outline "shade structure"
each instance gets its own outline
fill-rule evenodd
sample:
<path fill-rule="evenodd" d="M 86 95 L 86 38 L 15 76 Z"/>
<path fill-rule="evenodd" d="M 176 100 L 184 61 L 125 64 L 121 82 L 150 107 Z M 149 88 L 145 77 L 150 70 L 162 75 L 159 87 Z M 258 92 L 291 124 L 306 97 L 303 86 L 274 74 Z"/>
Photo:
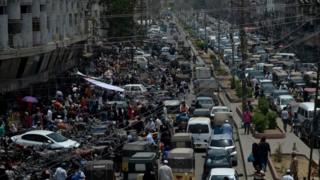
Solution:
<path fill-rule="evenodd" d="M 38 102 L 37 98 L 36 98 L 32 96 L 25 96 L 22 100 L 29 103 L 38 103 Z"/>
<path fill-rule="evenodd" d="M 85 80 L 95 85 L 103 88 L 106 89 L 120 92 L 124 92 L 124 89 L 117 86 L 116 86 L 109 84 L 99 81 L 89 78 L 86 78 L 84 77 Z"/>

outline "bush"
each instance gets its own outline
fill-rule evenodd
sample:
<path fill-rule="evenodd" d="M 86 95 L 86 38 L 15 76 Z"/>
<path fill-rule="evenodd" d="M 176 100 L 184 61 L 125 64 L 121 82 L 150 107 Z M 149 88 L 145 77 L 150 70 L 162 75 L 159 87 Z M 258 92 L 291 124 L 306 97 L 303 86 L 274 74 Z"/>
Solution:
<path fill-rule="evenodd" d="M 200 49 L 204 49 L 205 48 L 205 44 L 204 41 L 200 40 L 196 40 L 195 44 L 197 48 L 198 47 Z"/>
<path fill-rule="evenodd" d="M 232 76 L 231 80 L 230 78 L 231 83 L 230 81 L 231 89 L 235 89 L 236 87 L 236 80 L 234 76 Z"/>
<path fill-rule="evenodd" d="M 277 120 L 276 122 L 277 117 L 277 113 L 273 111 L 271 111 L 266 114 L 266 118 L 268 122 L 269 127 L 268 125 L 269 130 L 270 129 L 274 129 L 277 128 Z"/>
<path fill-rule="evenodd" d="M 260 112 L 256 112 L 255 114 L 254 112 L 253 118 L 253 122 L 255 126 L 255 130 L 260 133 L 264 132 L 265 128 L 266 130 L 268 126 L 268 122 L 266 120 L 265 115 Z"/>
<path fill-rule="evenodd" d="M 269 108 L 269 103 L 266 97 L 260 97 L 258 100 L 258 107 L 261 113 L 265 114 L 265 116 L 268 112 Z"/>

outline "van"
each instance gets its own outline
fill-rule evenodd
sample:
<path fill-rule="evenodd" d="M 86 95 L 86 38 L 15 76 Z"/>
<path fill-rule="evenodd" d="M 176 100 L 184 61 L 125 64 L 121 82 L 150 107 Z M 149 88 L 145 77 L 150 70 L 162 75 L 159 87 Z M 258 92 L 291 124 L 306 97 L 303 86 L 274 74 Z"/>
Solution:
<path fill-rule="evenodd" d="M 298 107 L 297 114 L 297 121 L 300 123 L 302 123 L 307 120 L 311 121 L 313 120 L 314 112 L 314 102 L 302 102 L 304 103 L 300 103 Z M 318 109 L 317 107 L 317 111 L 320 111 L 319 107 Z"/>
<path fill-rule="evenodd" d="M 210 140 L 212 131 L 211 125 L 210 118 L 204 117 L 194 117 L 196 118 L 192 118 L 188 121 L 187 132 L 192 134 L 192 136 L 194 143 L 194 147 L 197 149 L 206 149 Z"/>

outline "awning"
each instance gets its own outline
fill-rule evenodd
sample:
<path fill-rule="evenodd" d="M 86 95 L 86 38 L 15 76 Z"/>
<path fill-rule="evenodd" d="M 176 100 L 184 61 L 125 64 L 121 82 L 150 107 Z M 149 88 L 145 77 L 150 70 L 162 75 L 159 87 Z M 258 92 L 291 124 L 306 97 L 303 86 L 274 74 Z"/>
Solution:
<path fill-rule="evenodd" d="M 124 89 L 120 88 L 121 87 L 111 85 L 100 81 L 95 80 L 90 78 L 84 77 L 85 80 L 95 85 L 106 89 L 115 91 L 124 92 Z"/>
<path fill-rule="evenodd" d="M 94 79 L 95 80 L 99 80 L 100 78 L 95 77 L 86 75 L 82 73 L 79 71 L 78 70 L 76 74 L 86 78 Z"/>

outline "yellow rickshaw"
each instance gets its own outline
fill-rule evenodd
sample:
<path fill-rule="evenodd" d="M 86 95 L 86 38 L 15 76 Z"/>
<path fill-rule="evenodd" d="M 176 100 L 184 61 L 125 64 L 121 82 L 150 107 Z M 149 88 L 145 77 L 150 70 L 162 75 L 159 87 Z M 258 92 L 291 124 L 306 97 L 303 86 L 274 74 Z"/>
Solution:
<path fill-rule="evenodd" d="M 195 161 L 194 150 L 191 148 L 175 148 L 170 151 L 168 157 L 169 166 L 171 167 L 173 173 L 174 179 L 175 180 L 195 180 Z"/>

